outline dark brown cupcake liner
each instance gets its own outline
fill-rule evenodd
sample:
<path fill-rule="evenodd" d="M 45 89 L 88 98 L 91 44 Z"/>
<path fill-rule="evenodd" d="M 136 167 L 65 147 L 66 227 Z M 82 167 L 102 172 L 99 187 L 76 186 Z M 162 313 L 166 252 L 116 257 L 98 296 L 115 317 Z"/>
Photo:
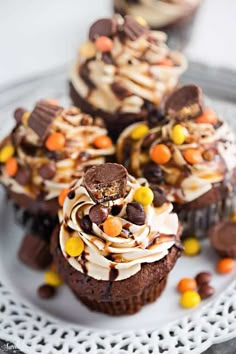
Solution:
<path fill-rule="evenodd" d="M 198 238 L 204 238 L 207 236 L 207 232 L 211 226 L 224 219 L 229 217 L 236 209 L 236 185 L 231 192 L 226 193 L 223 199 L 208 206 L 203 208 L 186 210 L 182 210 L 178 212 L 179 218 L 183 226 L 183 237 L 192 236 L 194 235 Z"/>
<path fill-rule="evenodd" d="M 101 302 L 90 300 L 87 298 L 79 296 L 78 294 L 74 292 L 77 298 L 86 306 L 93 311 L 105 313 L 110 315 L 117 316 L 129 314 L 133 314 L 139 311 L 145 305 L 153 302 L 158 298 L 159 298 L 165 288 L 167 281 L 167 275 L 160 282 L 149 287 L 144 289 L 140 295 L 119 301 L 111 301 Z"/>

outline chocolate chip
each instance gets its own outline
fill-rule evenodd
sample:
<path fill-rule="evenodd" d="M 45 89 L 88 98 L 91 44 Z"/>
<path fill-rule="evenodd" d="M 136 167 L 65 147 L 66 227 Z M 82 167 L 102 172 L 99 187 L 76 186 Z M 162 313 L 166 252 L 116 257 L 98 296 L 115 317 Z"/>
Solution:
<path fill-rule="evenodd" d="M 110 212 L 111 214 L 111 215 L 115 216 L 119 214 L 120 213 L 123 206 L 121 205 L 113 205 Z"/>
<path fill-rule="evenodd" d="M 148 28 L 145 27 L 139 24 L 133 16 L 126 15 L 124 19 L 123 30 L 123 31 L 129 39 L 133 41 L 137 39 L 141 36 L 148 32 Z"/>
<path fill-rule="evenodd" d="M 114 200 L 125 196 L 128 176 L 127 170 L 121 165 L 113 163 L 105 163 L 105 164 L 94 166 L 87 170 L 84 176 L 83 184 L 87 190 L 91 197 L 95 202 L 100 203 L 107 201 Z"/>
<path fill-rule="evenodd" d="M 156 135 L 155 133 L 151 133 L 147 135 L 146 135 L 142 143 L 142 149 L 146 149 L 150 148 L 150 147 L 155 140 L 156 139 Z"/>
<path fill-rule="evenodd" d="M 207 284 L 204 284 L 200 286 L 198 290 L 199 296 L 200 294 L 201 299 L 205 299 L 211 297 L 213 294 L 214 296 L 215 289 L 211 286 Z"/>
<path fill-rule="evenodd" d="M 158 184 L 163 182 L 163 174 L 162 170 L 160 166 L 152 162 L 150 162 L 143 166 L 143 176 L 151 183 L 153 183 Z"/>
<path fill-rule="evenodd" d="M 117 23 L 115 19 L 116 18 L 105 18 L 97 20 L 90 28 L 89 33 L 89 39 L 92 41 L 97 40 L 95 39 L 99 37 L 102 36 L 112 37 L 116 32 L 117 30 Z"/>
<path fill-rule="evenodd" d="M 108 208 L 107 208 L 101 204 L 95 204 L 89 211 L 89 217 L 92 222 L 97 224 L 98 225 L 102 224 L 107 218 L 109 213 Z"/>
<path fill-rule="evenodd" d="M 37 103 L 29 118 L 28 123 L 29 127 L 42 139 L 44 139 L 46 135 L 51 124 L 58 114 L 59 115 L 63 110 L 63 108 L 59 106 L 52 104 L 48 103 L 48 102 L 43 100 Z"/>
<path fill-rule="evenodd" d="M 145 101 L 144 108 L 145 109 L 147 110 L 148 114 L 147 113 L 148 124 L 150 128 L 155 127 L 161 125 L 165 124 L 164 123 L 167 119 L 162 109 L 160 108 L 156 108 L 156 106 L 152 103 L 148 101 Z"/>
<path fill-rule="evenodd" d="M 41 166 L 38 170 L 39 175 L 45 180 L 52 180 L 56 173 L 56 166 L 55 162 L 51 161 L 51 162 L 45 164 Z"/>
<path fill-rule="evenodd" d="M 143 207 L 140 203 L 134 202 L 130 203 L 128 203 L 126 208 L 127 218 L 131 223 L 138 225 L 143 225 L 145 222 L 145 217 L 146 219 L 145 212 Z"/>
<path fill-rule="evenodd" d="M 166 204 L 167 199 L 166 198 L 165 193 L 162 189 L 155 187 L 155 189 L 153 191 L 154 196 L 153 203 L 155 207 L 161 207 L 165 202 Z"/>
<path fill-rule="evenodd" d="M 31 179 L 31 171 L 29 167 L 24 166 L 20 166 L 18 169 L 17 173 L 15 177 L 16 181 L 21 185 L 23 186 L 28 185 Z"/>
<path fill-rule="evenodd" d="M 56 288 L 52 286 L 45 284 L 41 285 L 38 289 L 38 296 L 43 299 L 50 299 L 54 297 L 56 293 Z"/>
<path fill-rule="evenodd" d="M 165 110 L 166 114 L 172 118 L 179 119 L 194 118 L 201 115 L 203 113 L 204 107 L 203 97 L 202 90 L 198 86 L 194 85 L 185 85 L 175 91 L 170 95 L 165 104 Z"/>
<path fill-rule="evenodd" d="M 23 115 L 26 111 L 24 108 L 20 107 L 16 109 L 14 113 L 14 117 L 17 123 L 20 124 L 22 123 L 22 119 Z"/>
<path fill-rule="evenodd" d="M 80 224 L 80 225 L 83 231 L 87 233 L 91 233 L 92 229 L 92 223 L 88 215 L 86 215 L 81 219 Z"/>
<path fill-rule="evenodd" d="M 118 99 L 122 100 L 127 97 L 130 96 L 130 91 L 125 87 L 121 81 L 117 81 L 113 83 L 112 82 L 111 88 L 113 92 L 114 92 Z"/>
<path fill-rule="evenodd" d="M 212 275 L 210 272 L 200 272 L 200 274 L 199 272 L 195 278 L 196 282 L 197 282 L 198 286 L 209 283 L 211 281 Z"/>

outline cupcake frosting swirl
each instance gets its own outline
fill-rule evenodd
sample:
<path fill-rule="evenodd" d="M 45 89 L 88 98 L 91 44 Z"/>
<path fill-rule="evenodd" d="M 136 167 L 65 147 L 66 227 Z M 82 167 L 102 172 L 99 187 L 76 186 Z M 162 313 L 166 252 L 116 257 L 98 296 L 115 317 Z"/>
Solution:
<path fill-rule="evenodd" d="M 105 19 L 99 20 L 100 26 L 97 33 L 87 42 L 81 46 L 78 60 L 71 69 L 70 79 L 75 89 L 80 95 L 84 99 L 92 106 L 103 111 L 113 113 L 117 112 L 128 113 L 139 113 L 144 106 L 146 102 L 150 102 L 157 107 L 165 95 L 171 91 L 177 84 L 179 76 L 183 73 L 186 68 L 186 61 L 183 55 L 178 52 L 171 51 L 166 44 L 166 35 L 162 32 L 152 31 L 136 22 L 135 18 L 114 16 L 112 19 Z M 107 25 L 107 21 L 112 21 L 113 32 L 107 33 L 107 37 L 110 41 L 110 49 L 103 49 L 94 38 L 103 38 L 104 29 Z M 96 22 L 89 31 L 94 28 Z"/>
<path fill-rule="evenodd" d="M 16 193 L 25 194 L 34 199 L 41 195 L 47 200 L 57 198 L 62 190 L 69 187 L 73 180 L 79 178 L 88 167 L 97 164 L 104 163 L 105 156 L 114 154 L 114 146 L 111 144 L 104 148 L 97 148 L 94 144 L 95 139 L 98 137 L 106 136 L 107 132 L 99 120 L 93 120 L 89 115 L 82 113 L 78 108 L 73 107 L 66 109 L 62 109 L 60 113 L 55 118 L 50 126 L 48 135 L 55 133 L 62 133 L 65 138 L 65 142 L 64 147 L 56 151 L 49 151 L 45 145 L 46 139 L 41 139 L 31 127 L 27 124 L 20 123 L 2 143 L 2 149 L 6 146 L 14 146 L 14 157 L 18 164 L 18 168 L 27 168 L 30 172 L 30 180 L 25 184 L 19 183 L 17 176 L 9 176 L 7 172 L 4 164 L 0 165 L 1 172 L 0 181 L 11 190 Z M 49 178 L 39 171 L 45 165 L 53 166 L 54 173 Z"/>
<path fill-rule="evenodd" d="M 127 205 L 133 201 L 135 191 L 142 185 L 148 185 L 145 179 L 137 180 L 129 175 L 125 196 L 111 201 L 104 202 L 103 205 L 110 210 L 115 206 L 119 209 L 119 213 L 115 216 L 122 222 L 122 232 L 116 237 L 108 235 L 103 229 L 103 225 L 97 225 L 94 221 L 90 232 L 85 232 L 81 225 L 81 220 L 84 216 L 88 215 L 91 208 L 96 204 L 83 184 L 82 178 L 73 188 L 73 199 L 66 198 L 63 209 L 60 214 L 60 218 L 62 223 L 60 234 L 60 244 L 63 253 L 72 267 L 98 280 L 120 280 L 128 278 L 137 273 L 141 268 L 142 263 L 148 263 L 158 261 L 167 255 L 171 247 L 175 244 L 178 227 L 178 219 L 176 214 L 171 213 L 172 205 L 168 202 L 160 208 L 156 208 L 152 205 L 145 206 L 145 221 L 143 225 L 137 225 L 128 220 L 126 211 Z M 80 237 L 83 241 L 85 246 L 82 254 L 78 257 L 72 257 L 67 254 L 66 249 L 66 242 L 71 236 Z"/>

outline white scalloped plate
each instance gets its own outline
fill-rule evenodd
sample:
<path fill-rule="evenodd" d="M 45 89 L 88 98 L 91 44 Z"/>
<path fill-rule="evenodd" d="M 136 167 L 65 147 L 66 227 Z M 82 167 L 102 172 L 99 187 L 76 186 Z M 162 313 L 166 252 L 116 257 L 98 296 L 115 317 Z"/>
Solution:
<path fill-rule="evenodd" d="M 29 270 L 17 260 L 16 255 L 22 237 L 23 231 L 15 224 L 12 208 L 6 205 L 4 194 L 1 190 L 0 198 L 0 337 L 13 343 L 26 354 L 40 353 L 47 354 L 82 354 L 86 353 L 95 354 L 135 354 L 167 353 L 174 354 L 201 353 L 214 343 L 221 342 L 236 336 L 236 289 L 235 272 L 225 276 L 216 275 L 214 268 L 217 257 L 206 241 L 202 242 L 202 253 L 194 258 L 182 257 L 170 275 L 166 290 L 162 296 L 156 303 L 146 306 L 136 315 L 117 318 L 91 312 L 77 301 L 65 286 L 60 289 L 58 295 L 55 299 L 44 301 L 36 297 L 36 289 L 43 281 L 43 274 Z M 51 75 L 50 80 L 46 78 L 25 85 L 2 95 L 5 105 L 2 104 L 0 120 L 8 119 L 12 110 L 18 105 L 31 105 L 35 100 L 44 97 L 65 97 L 64 89 L 59 90 L 65 84 L 64 77 Z M 216 293 L 211 299 L 203 301 L 197 308 L 190 310 L 184 310 L 179 305 L 179 295 L 175 290 L 177 282 L 183 277 L 194 276 L 200 271 L 210 270 L 213 274 L 212 285 L 216 288 Z M 222 102 L 214 102 L 215 106 L 227 117 L 232 119 L 236 114 L 236 107 Z M 2 125 L 1 136 L 7 131 L 12 123 L 10 119 Z"/>

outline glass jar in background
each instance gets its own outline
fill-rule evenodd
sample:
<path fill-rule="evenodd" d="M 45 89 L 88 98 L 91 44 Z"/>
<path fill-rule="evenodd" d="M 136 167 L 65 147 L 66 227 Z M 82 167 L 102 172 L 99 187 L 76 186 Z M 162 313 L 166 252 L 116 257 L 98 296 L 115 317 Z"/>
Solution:
<path fill-rule="evenodd" d="M 168 35 L 170 46 L 175 49 L 182 50 L 190 39 L 194 21 L 198 10 L 203 0 L 113 0 L 114 4 L 114 11 L 124 16 L 125 15 L 141 16 L 145 19 L 152 29 L 164 30 Z"/>

